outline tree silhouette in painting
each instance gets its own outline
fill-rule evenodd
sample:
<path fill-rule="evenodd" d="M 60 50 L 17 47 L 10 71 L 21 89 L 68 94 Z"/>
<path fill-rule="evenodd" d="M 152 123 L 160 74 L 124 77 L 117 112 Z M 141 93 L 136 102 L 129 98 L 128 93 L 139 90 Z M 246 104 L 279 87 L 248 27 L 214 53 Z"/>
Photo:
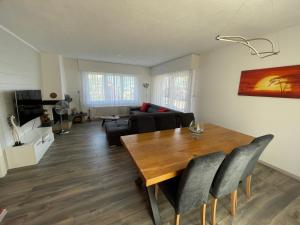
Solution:
<path fill-rule="evenodd" d="M 285 77 L 278 76 L 278 77 L 273 78 L 269 80 L 269 85 L 267 86 L 279 86 L 280 90 L 282 95 L 284 95 L 287 90 L 290 90 L 291 84 L 291 82 Z"/>
<path fill-rule="evenodd" d="M 269 80 L 269 86 L 279 87 L 280 89 L 281 95 L 284 95 L 290 92 L 300 89 L 300 74 L 290 74 L 292 75 L 287 75 L 277 76 Z"/>

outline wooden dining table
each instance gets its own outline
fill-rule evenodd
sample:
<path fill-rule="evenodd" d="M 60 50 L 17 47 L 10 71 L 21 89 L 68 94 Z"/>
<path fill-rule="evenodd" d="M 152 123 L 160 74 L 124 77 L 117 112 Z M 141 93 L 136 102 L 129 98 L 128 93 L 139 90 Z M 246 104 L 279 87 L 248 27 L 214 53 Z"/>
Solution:
<path fill-rule="evenodd" d="M 221 151 L 227 154 L 231 152 L 235 148 L 250 143 L 254 138 L 254 137 L 216 125 L 210 124 L 204 124 L 204 132 L 199 135 L 193 135 L 188 128 L 179 128 L 168 130 L 122 136 L 121 141 L 131 157 L 135 165 L 146 188 L 152 212 L 153 221 L 155 225 L 160 225 L 161 223 L 157 202 L 155 198 L 155 185 L 159 183 L 177 176 L 185 169 L 189 161 L 194 157 L 206 155 L 210 153 Z"/>

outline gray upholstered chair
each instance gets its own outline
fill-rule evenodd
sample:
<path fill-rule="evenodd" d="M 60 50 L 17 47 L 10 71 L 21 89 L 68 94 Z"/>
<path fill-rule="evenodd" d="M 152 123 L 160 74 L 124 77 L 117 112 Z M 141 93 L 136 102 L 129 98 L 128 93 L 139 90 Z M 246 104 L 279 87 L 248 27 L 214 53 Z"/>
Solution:
<path fill-rule="evenodd" d="M 251 195 L 251 184 L 252 174 L 256 164 L 260 156 L 269 143 L 271 142 L 275 135 L 269 134 L 254 139 L 251 143 L 255 143 L 259 145 L 254 156 L 250 161 L 247 166 L 242 176 L 241 180 L 245 182 L 246 190 L 246 194 L 249 199 Z"/>
<path fill-rule="evenodd" d="M 216 174 L 214 179 L 212 185 L 210 192 L 213 197 L 211 205 L 212 209 L 211 210 L 211 224 L 214 225 L 216 224 L 216 214 L 217 200 L 222 197 L 231 193 L 231 214 L 234 216 L 236 212 L 237 196 L 237 189 L 242 176 L 247 166 L 256 153 L 259 147 L 258 143 L 250 143 L 250 144 L 236 148 L 228 155 L 226 157 L 222 163 Z"/>
<path fill-rule="evenodd" d="M 159 187 L 173 206 L 175 210 L 176 215 L 175 220 L 176 225 L 179 225 L 180 218 L 180 214 L 188 211 L 202 205 L 202 215 L 201 219 L 202 221 L 202 225 L 205 225 L 206 204 L 208 200 L 209 195 L 209 191 L 214 177 L 225 156 L 225 154 L 221 152 L 217 152 L 204 156 L 202 156 L 192 159 L 187 166 L 187 167 L 183 172 L 181 176 L 165 181 L 159 184 Z"/>

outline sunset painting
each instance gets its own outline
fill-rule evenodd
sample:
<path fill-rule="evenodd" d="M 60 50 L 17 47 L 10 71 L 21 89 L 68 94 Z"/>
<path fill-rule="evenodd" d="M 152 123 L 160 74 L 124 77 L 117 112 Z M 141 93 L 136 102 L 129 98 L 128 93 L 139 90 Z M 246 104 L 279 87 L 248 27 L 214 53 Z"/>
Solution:
<path fill-rule="evenodd" d="M 240 81 L 239 90 L 238 95 L 257 96 L 276 97 L 289 98 L 300 98 L 300 64 L 295 66 L 289 66 L 272 68 L 253 70 L 242 71 Z"/>

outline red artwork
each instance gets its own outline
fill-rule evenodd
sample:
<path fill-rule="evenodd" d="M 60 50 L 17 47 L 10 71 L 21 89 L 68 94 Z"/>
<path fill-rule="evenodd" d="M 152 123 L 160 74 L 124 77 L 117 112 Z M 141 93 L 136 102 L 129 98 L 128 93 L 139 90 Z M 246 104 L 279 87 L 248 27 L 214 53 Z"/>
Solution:
<path fill-rule="evenodd" d="M 238 95 L 257 96 L 278 97 L 289 98 L 300 98 L 300 64 L 295 66 L 289 66 L 272 68 L 253 70 L 242 71 L 240 81 L 239 90 Z"/>

